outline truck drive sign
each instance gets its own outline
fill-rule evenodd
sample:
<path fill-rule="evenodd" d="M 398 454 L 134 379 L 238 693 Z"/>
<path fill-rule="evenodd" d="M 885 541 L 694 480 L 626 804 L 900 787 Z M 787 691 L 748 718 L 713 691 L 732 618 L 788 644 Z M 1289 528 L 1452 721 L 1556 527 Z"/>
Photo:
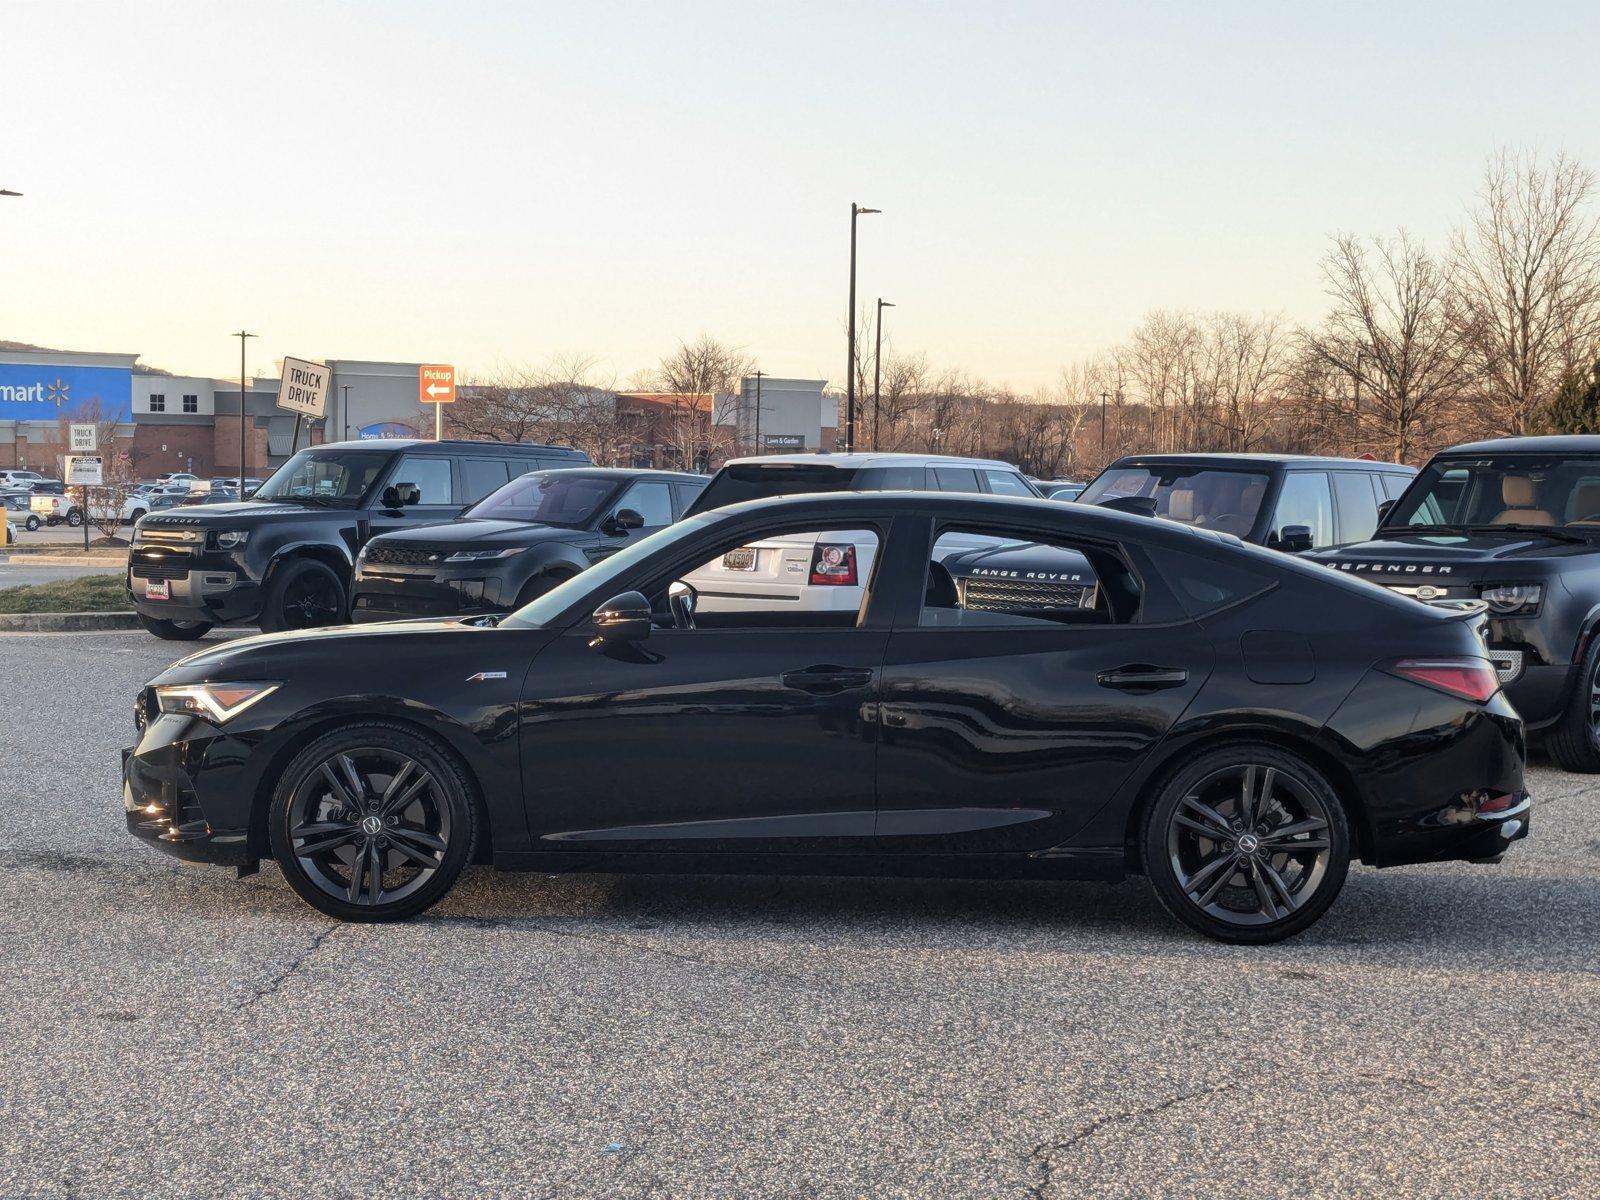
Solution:
<path fill-rule="evenodd" d="M 321 418 L 325 412 L 330 370 L 326 365 L 287 357 L 283 360 L 281 381 L 277 402 L 278 407 L 312 419 Z"/>

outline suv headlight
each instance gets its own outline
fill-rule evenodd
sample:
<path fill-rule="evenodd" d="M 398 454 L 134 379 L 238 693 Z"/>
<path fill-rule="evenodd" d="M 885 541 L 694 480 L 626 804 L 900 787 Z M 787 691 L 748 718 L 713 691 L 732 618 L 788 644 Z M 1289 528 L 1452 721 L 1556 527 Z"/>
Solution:
<path fill-rule="evenodd" d="M 282 686 L 275 682 L 228 682 L 165 686 L 154 689 L 160 713 L 193 715 L 219 725 L 237 716 Z"/>
<path fill-rule="evenodd" d="M 245 544 L 250 536 L 248 530 L 222 530 L 211 533 L 213 543 L 217 548 L 224 549 L 236 548 Z"/>
<path fill-rule="evenodd" d="M 514 547 L 498 550 L 467 550 L 454 553 L 443 559 L 447 563 L 457 563 L 491 561 L 508 558 L 524 551 L 525 547 Z"/>
<path fill-rule="evenodd" d="M 1480 587 L 1480 596 L 1488 605 L 1492 613 L 1502 616 L 1531 614 L 1538 609 L 1542 596 L 1542 584 L 1495 584 Z"/>

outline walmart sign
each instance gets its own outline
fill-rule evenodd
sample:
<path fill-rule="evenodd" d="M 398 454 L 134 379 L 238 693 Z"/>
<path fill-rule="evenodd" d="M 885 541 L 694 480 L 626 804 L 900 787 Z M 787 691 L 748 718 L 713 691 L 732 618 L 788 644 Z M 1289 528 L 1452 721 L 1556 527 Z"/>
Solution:
<path fill-rule="evenodd" d="M 131 411 L 131 372 L 128 368 L 58 366 L 54 365 L 0 363 L 0 420 L 52 421 L 61 416 L 76 416 L 95 401 L 107 419 L 114 416 L 127 420 Z"/>

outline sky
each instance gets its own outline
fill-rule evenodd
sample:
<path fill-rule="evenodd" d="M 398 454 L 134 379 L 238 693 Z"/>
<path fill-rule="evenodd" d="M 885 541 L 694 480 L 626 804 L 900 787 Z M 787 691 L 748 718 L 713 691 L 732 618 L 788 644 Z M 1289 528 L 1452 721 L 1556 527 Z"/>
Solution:
<path fill-rule="evenodd" d="M 1317 266 L 1331 233 L 1410 230 L 1437 247 L 1470 206 L 1486 156 L 1499 145 L 1570 154 L 1600 171 L 1600 5 L 1590 3 L 872 3 L 664 0 L 641 3 L 187 3 L 0 0 L 0 185 L 25 195 L 0 201 L 0 337 L 67 349 L 123 351 L 180 374 L 236 374 L 239 328 L 260 333 L 249 352 L 260 366 L 280 356 L 454 362 L 465 376 L 580 354 L 618 383 L 704 332 L 744 349 L 767 373 L 844 380 L 850 202 L 884 210 L 860 220 L 858 304 L 891 299 L 885 339 L 892 349 L 1025 391 L 1050 383 L 1063 364 L 1119 342 L 1151 308 L 1272 312 L 1309 322 L 1325 307 Z"/>

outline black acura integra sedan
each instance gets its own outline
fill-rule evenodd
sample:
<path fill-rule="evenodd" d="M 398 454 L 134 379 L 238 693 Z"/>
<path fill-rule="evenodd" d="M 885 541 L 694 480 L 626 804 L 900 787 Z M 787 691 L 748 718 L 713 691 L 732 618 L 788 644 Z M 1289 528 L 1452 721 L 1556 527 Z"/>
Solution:
<path fill-rule="evenodd" d="M 1265 943 L 1303 931 L 1334 902 L 1353 857 L 1380 867 L 1445 859 L 1494 860 L 1529 829 L 1522 724 L 1500 692 L 1474 621 L 1228 537 L 1086 506 L 996 497 L 879 493 L 795 497 L 739 504 L 692 517 L 636 543 L 508 616 L 402 622 L 262 636 L 208 649 L 162 672 L 137 697 L 138 745 L 125 753 L 123 797 L 129 831 L 180 857 L 250 870 L 270 855 L 302 898 L 339 919 L 408 918 L 438 901 L 470 861 L 538 871 L 826 873 L 1117 879 L 1142 872 L 1178 919 L 1220 940 Z M 854 529 L 877 542 L 858 612 L 699 610 L 684 576 L 725 552 L 779 535 Z M 1053 547 L 1093 572 L 1093 601 L 1024 579 L 968 608 L 942 562 L 976 538 Z"/>

